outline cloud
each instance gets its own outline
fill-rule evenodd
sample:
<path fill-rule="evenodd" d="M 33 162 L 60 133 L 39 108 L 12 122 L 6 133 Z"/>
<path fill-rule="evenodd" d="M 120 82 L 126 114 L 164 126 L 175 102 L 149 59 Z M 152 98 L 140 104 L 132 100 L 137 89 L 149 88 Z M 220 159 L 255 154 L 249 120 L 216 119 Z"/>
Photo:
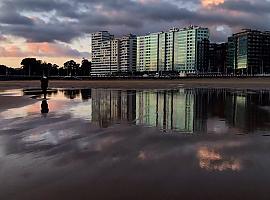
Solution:
<path fill-rule="evenodd" d="M 30 42 L 47 42 L 52 43 L 58 41 L 65 42 L 69 42 L 74 39 L 99 30 L 108 30 L 117 35 L 125 34 L 131 32 L 139 35 L 151 32 L 165 30 L 171 26 L 183 26 L 191 24 L 207 26 L 214 30 L 223 25 L 234 31 L 243 28 L 248 28 L 267 29 L 270 24 L 270 18 L 268 14 L 270 7 L 268 0 L 191 0 L 188 4 L 183 0 L 82 0 L 63 0 L 59 1 L 53 0 L 48 1 L 46 0 L 5 0 L 0 6 L 0 30 L 5 34 L 9 34 L 25 38 Z M 213 40 L 226 40 L 226 36 L 223 32 L 219 38 L 216 30 L 213 35 Z"/>
<path fill-rule="evenodd" d="M 87 53 L 77 51 L 77 50 L 73 49 L 68 46 L 52 43 L 42 42 L 44 43 L 27 43 L 22 47 L 16 47 L 18 46 L 13 44 L 0 47 L 0 53 L 1 57 L 24 57 L 28 56 L 39 57 L 72 57 L 77 58 L 88 57 Z"/>
<path fill-rule="evenodd" d="M 225 0 L 202 0 L 201 2 L 204 8 L 205 7 L 218 6 L 218 5 L 223 4 Z"/>

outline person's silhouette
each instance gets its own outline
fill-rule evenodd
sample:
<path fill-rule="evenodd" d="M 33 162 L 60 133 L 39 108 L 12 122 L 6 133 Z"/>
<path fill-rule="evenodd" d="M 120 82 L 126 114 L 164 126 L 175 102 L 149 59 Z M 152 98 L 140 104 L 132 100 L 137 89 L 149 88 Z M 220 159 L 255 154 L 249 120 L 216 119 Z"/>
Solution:
<path fill-rule="evenodd" d="M 46 100 L 43 100 L 41 106 L 41 113 L 44 114 L 48 114 L 49 112 L 49 108 L 48 104 Z"/>
<path fill-rule="evenodd" d="M 42 92 L 44 95 L 44 99 L 46 99 L 47 92 L 48 86 L 48 78 L 44 76 L 41 78 L 41 86 Z"/>

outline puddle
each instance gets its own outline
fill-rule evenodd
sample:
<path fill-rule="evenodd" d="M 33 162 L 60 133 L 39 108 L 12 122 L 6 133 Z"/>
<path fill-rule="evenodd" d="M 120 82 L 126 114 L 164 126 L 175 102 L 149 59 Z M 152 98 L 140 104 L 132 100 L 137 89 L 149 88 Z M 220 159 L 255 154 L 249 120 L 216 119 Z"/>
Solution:
<path fill-rule="evenodd" d="M 0 95 L 23 96 L 22 101 L 26 98 L 33 98 L 36 103 L 16 108 L 6 108 L 0 114 L 0 184 L 0 199 L 68 199 L 201 199 L 221 199 L 269 199 L 268 185 L 270 184 L 270 174 L 268 170 L 270 166 L 270 142 L 269 138 L 270 122 L 270 91 L 256 91 L 221 89 L 140 90 L 74 89 L 64 90 L 60 89 L 49 91 L 46 101 L 38 91 L 24 91 L 18 90 L 2 91 Z"/>

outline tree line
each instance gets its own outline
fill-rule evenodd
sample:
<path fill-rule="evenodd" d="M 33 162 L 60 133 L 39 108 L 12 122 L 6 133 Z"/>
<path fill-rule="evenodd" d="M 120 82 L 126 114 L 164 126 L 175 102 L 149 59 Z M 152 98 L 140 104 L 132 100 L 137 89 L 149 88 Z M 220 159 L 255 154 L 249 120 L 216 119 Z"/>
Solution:
<path fill-rule="evenodd" d="M 83 59 L 81 63 L 77 63 L 73 60 L 72 60 L 65 62 L 63 66 L 61 67 L 55 64 L 49 63 L 39 60 L 35 58 L 24 58 L 21 62 L 21 67 L 19 68 L 11 68 L 4 65 L 0 65 L 0 75 L 14 75 L 35 76 L 48 76 L 46 77 L 55 76 L 89 76 L 91 71 L 91 62 L 86 59 Z"/>

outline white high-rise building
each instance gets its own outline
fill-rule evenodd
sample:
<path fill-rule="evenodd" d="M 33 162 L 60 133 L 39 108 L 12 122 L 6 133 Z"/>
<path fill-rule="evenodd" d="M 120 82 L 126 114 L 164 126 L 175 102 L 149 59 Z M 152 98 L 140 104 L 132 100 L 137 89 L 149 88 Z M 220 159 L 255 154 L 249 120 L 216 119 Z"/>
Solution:
<path fill-rule="evenodd" d="M 110 69 L 110 73 L 118 72 L 119 71 L 120 63 L 120 40 L 118 39 L 112 39 L 111 41 L 110 39 L 111 45 L 111 60 Z"/>
<path fill-rule="evenodd" d="M 101 31 L 99 32 L 93 33 L 91 34 L 92 50 L 92 65 L 91 74 L 94 75 L 103 75 L 109 73 L 110 73 L 111 63 L 111 40 L 113 39 L 113 35 L 106 31 Z"/>
<path fill-rule="evenodd" d="M 116 72 L 130 72 L 136 70 L 136 44 L 137 40 L 135 35 L 128 35 L 121 38 L 116 38 L 107 31 L 103 31 L 99 32 L 91 34 L 92 44 L 92 68 L 91 75 L 110 75 Z"/>

